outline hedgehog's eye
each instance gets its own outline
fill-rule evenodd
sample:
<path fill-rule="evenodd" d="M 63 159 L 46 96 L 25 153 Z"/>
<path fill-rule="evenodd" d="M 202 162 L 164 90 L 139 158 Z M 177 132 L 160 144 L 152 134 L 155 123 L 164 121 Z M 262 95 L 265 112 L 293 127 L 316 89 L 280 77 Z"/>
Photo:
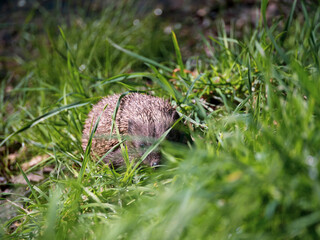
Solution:
<path fill-rule="evenodd" d="M 139 146 L 139 148 L 145 148 L 146 146 L 146 144 L 144 143 L 140 143 Z"/>

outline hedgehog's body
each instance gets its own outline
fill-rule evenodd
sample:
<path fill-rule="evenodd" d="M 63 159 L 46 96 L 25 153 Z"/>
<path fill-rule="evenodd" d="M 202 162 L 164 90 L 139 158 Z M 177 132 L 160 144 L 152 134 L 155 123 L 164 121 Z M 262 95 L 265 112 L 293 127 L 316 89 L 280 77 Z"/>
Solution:
<path fill-rule="evenodd" d="M 93 107 L 86 120 L 83 132 L 82 143 L 82 148 L 85 149 L 88 143 L 91 129 L 100 114 L 102 113 L 98 127 L 92 140 L 92 154 L 101 157 L 108 151 L 118 143 L 115 128 L 118 127 L 120 134 L 130 136 L 134 138 L 132 142 L 127 143 L 130 160 L 133 158 L 141 157 L 150 142 L 145 139 L 158 139 L 166 130 L 172 126 L 177 117 L 175 109 L 166 101 L 160 98 L 142 94 L 133 93 L 123 97 L 120 102 L 116 117 L 113 133 L 110 139 L 110 133 L 112 122 L 112 118 L 120 95 L 114 95 L 104 98 Z M 119 147 L 105 158 L 105 162 L 112 162 L 113 165 L 120 166 L 124 163 Z M 145 159 L 144 163 L 153 166 L 159 164 L 160 156 L 158 153 L 152 153 Z M 138 136 L 140 139 L 136 139 Z"/>

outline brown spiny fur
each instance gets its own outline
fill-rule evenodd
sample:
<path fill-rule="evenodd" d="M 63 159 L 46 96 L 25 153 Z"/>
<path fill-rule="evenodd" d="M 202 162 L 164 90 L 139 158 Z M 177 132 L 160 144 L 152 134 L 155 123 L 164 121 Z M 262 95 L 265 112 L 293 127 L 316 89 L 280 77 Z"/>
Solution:
<path fill-rule="evenodd" d="M 160 98 L 138 93 L 132 93 L 123 97 L 120 103 L 115 122 L 121 135 L 127 135 L 135 137 L 141 137 L 145 140 L 134 140 L 130 143 L 127 143 L 130 160 L 133 158 L 141 157 L 145 150 L 150 143 L 145 138 L 156 139 L 160 137 L 174 122 L 177 118 L 177 114 L 174 108 L 166 101 Z M 91 128 L 95 123 L 99 115 L 102 113 L 98 127 L 92 140 L 91 154 L 101 157 L 114 146 L 118 143 L 115 128 L 110 139 L 110 133 L 112 122 L 112 117 L 120 95 L 116 94 L 111 96 L 103 98 L 101 101 L 94 105 L 85 122 L 82 139 L 82 147 L 84 151 L 88 143 Z M 124 163 L 120 149 L 118 148 L 106 157 L 105 162 L 111 161 L 113 165 L 118 166 L 123 165 Z M 153 152 L 145 159 L 144 163 L 153 166 L 159 164 L 160 156 L 158 152 Z M 144 146 L 143 149 L 139 147 Z"/>

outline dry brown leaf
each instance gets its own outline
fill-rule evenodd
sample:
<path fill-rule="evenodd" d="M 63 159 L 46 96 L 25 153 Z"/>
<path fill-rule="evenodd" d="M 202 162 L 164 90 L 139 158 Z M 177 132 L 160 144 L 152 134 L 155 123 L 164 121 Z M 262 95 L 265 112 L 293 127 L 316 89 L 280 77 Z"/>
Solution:
<path fill-rule="evenodd" d="M 45 173 L 49 173 L 53 171 L 54 169 L 54 167 L 50 166 L 46 166 L 43 168 L 43 172 Z"/>
<path fill-rule="evenodd" d="M 39 182 L 44 179 L 44 177 L 41 172 L 37 172 L 39 173 L 31 173 L 27 175 L 27 179 L 28 178 L 30 182 Z M 27 184 L 23 176 L 21 175 L 17 175 L 19 176 L 14 176 L 11 178 L 11 182 L 15 184 L 20 184 L 27 185 Z"/>
<path fill-rule="evenodd" d="M 49 155 L 38 155 L 40 156 L 36 156 L 32 158 L 29 162 L 26 162 L 21 165 L 22 169 L 25 171 L 30 168 L 38 164 L 49 157 Z"/>
<path fill-rule="evenodd" d="M 19 153 L 17 152 L 13 153 L 12 153 L 7 156 L 7 160 L 8 159 L 10 164 L 14 163 L 15 161 L 16 163 L 16 159 L 19 157 Z"/>

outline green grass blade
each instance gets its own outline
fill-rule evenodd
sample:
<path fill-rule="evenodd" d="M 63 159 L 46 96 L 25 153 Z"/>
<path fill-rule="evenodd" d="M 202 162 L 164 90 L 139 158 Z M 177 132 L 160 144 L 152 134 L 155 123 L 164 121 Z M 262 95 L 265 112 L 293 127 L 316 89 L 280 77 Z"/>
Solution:
<path fill-rule="evenodd" d="M 49 201 L 46 219 L 46 228 L 44 229 L 43 236 L 44 237 L 47 239 L 56 239 L 56 231 L 57 225 L 59 218 L 59 203 L 62 193 L 62 191 L 58 188 L 53 191 L 52 196 L 51 196 Z"/>
<path fill-rule="evenodd" d="M 125 49 L 122 47 L 113 42 L 111 39 L 107 38 L 107 40 L 112 46 L 128 55 L 137 59 L 145 63 L 152 64 L 150 65 L 156 66 L 168 72 L 172 72 L 173 70 L 170 68 L 158 63 L 158 62 L 155 61 L 140 55 L 129 50 Z"/>
<path fill-rule="evenodd" d="M 204 74 L 199 74 L 192 82 L 189 88 L 188 89 L 188 90 L 183 101 L 183 103 L 185 103 L 189 95 L 194 87 L 195 83 L 199 80 L 202 78 L 200 77 L 205 77 L 206 73 L 202 73 Z"/>
<path fill-rule="evenodd" d="M 116 107 L 113 113 L 112 118 L 112 122 L 110 132 L 110 139 L 112 136 L 114 128 L 116 130 L 116 134 L 118 139 L 121 150 L 122 155 L 127 167 L 131 164 L 130 163 L 127 148 L 123 143 L 122 136 L 121 136 L 117 125 L 116 124 L 116 117 L 118 110 L 120 106 L 121 99 L 125 96 L 133 92 L 138 92 L 136 91 L 129 91 L 120 95 L 120 96 L 117 102 Z"/>
<path fill-rule="evenodd" d="M 251 67 L 250 56 L 248 53 L 247 57 L 248 61 L 248 78 L 246 82 L 247 86 L 250 96 L 252 96 L 252 80 Z"/>
<path fill-rule="evenodd" d="M 186 77 L 186 73 L 184 72 L 185 68 L 183 63 L 181 54 L 177 39 L 175 34 L 172 30 L 172 39 L 176 55 L 178 64 L 180 69 L 180 75 L 184 78 Z"/>
<path fill-rule="evenodd" d="M 42 115 L 33 120 L 26 124 L 21 128 L 13 133 L 12 133 L 7 137 L 0 143 L 0 147 L 5 143 L 12 137 L 28 129 L 49 118 L 56 115 L 65 110 L 81 107 L 91 102 L 77 102 L 64 106 L 60 107 Z"/>
<path fill-rule="evenodd" d="M 238 105 L 233 112 L 233 114 L 237 114 L 243 107 L 252 97 L 251 96 L 247 96 L 246 99 L 245 99 L 239 104 Z"/>
<path fill-rule="evenodd" d="M 267 24 L 266 13 L 267 6 L 268 4 L 268 0 L 262 0 L 261 5 L 261 11 L 265 28 L 267 32 L 268 36 L 270 39 L 272 43 L 276 50 L 279 54 L 285 63 L 289 64 L 289 60 L 283 49 L 278 45 L 269 28 Z"/>
<path fill-rule="evenodd" d="M 147 72 L 136 72 L 134 73 L 126 73 L 117 75 L 106 79 L 102 78 L 95 78 L 82 75 L 84 77 L 87 79 L 93 79 L 99 82 L 90 86 L 90 88 L 99 87 L 109 84 L 123 81 L 123 80 L 139 78 L 143 77 L 150 78 L 154 74 L 151 74 Z"/>
<path fill-rule="evenodd" d="M 91 150 L 92 142 L 92 140 L 96 131 L 98 127 L 98 125 L 100 121 L 101 115 L 102 117 L 103 112 L 101 112 L 99 116 L 98 116 L 92 129 L 91 130 L 90 135 L 88 141 L 88 143 L 86 147 L 83 160 L 80 171 L 79 172 L 78 178 L 78 182 L 81 183 L 88 163 Z"/>
<path fill-rule="evenodd" d="M 32 185 L 28 178 L 18 163 L 17 165 L 22 175 L 30 189 L 38 205 L 40 205 L 40 202 Z"/>
<path fill-rule="evenodd" d="M 280 41 L 282 45 L 283 43 L 286 38 L 288 34 L 289 29 L 292 23 L 293 16 L 296 6 L 297 0 L 293 0 L 295 1 L 293 2 L 289 17 L 286 22 L 284 30 L 284 34 L 282 35 Z"/>
<path fill-rule="evenodd" d="M 110 132 L 110 138 L 112 137 L 113 131 L 115 126 L 116 118 L 117 113 L 120 106 L 121 99 L 125 96 L 131 93 L 132 92 L 137 92 L 135 91 L 128 91 L 124 93 L 120 95 L 120 96 L 117 102 L 116 107 L 113 113 L 112 118 L 112 122 Z"/>
<path fill-rule="evenodd" d="M 121 145 L 120 144 L 124 143 L 126 141 L 124 140 L 121 141 L 115 145 L 109 150 L 97 161 L 96 166 L 102 161 L 112 152 L 117 148 Z"/>
<path fill-rule="evenodd" d="M 155 73 L 157 78 L 153 77 L 151 79 L 159 84 L 163 89 L 169 93 L 169 95 L 173 97 L 176 101 L 182 98 L 180 92 L 176 91 L 176 90 L 168 80 L 161 74 L 159 72 L 154 66 L 150 65 L 149 66 Z"/>
<path fill-rule="evenodd" d="M 228 104 L 226 96 L 225 96 L 219 88 L 217 88 L 216 91 L 220 96 L 223 100 L 224 106 L 225 104 L 226 109 L 230 114 L 231 110 L 231 109 Z"/>

